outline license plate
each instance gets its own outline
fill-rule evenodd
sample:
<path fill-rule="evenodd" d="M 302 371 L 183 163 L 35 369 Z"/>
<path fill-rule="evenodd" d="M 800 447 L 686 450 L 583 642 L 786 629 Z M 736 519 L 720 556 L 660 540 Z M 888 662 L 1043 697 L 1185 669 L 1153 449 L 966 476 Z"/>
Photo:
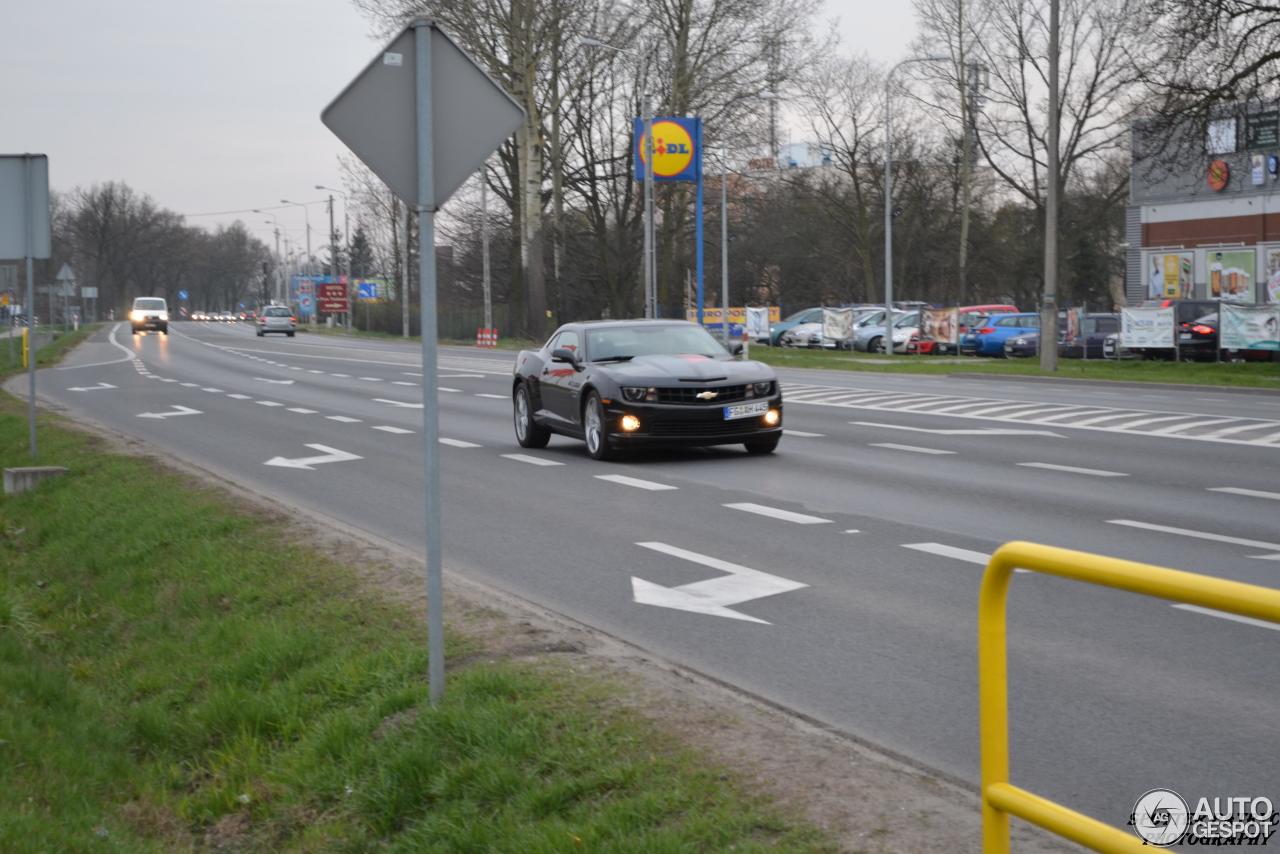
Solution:
<path fill-rule="evenodd" d="M 724 420 L 732 420 L 762 415 L 768 411 L 769 405 L 768 401 L 760 401 L 755 403 L 725 406 L 724 409 Z"/>
<path fill-rule="evenodd" d="M 1191 340 L 1193 337 L 1191 333 L 1180 333 L 1179 338 L 1181 340 Z"/>

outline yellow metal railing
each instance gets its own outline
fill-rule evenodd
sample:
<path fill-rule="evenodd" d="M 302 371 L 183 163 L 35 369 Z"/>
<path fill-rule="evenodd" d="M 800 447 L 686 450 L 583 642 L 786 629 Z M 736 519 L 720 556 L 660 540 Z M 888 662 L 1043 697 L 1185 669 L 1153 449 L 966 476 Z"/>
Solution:
<path fill-rule="evenodd" d="M 1015 567 L 1267 621 L 1280 623 L 1280 591 L 1167 568 L 1025 542 L 1011 542 L 998 549 L 991 557 L 982 580 L 979 605 L 979 682 L 983 840 L 985 854 L 1005 854 L 1010 851 L 1009 815 L 1013 815 L 1095 850 L 1106 852 L 1150 852 L 1151 848 L 1135 835 L 1103 823 L 1009 784 L 1006 602 L 1009 584 Z"/>

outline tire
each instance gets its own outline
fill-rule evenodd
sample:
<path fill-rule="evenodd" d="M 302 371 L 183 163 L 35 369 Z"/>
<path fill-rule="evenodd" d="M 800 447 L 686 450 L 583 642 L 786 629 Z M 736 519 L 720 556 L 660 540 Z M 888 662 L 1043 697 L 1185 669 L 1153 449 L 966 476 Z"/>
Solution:
<path fill-rule="evenodd" d="M 609 444 L 609 432 L 603 406 L 598 393 L 592 390 L 583 408 L 583 427 L 588 456 L 599 461 L 611 460 L 616 454 Z"/>
<path fill-rule="evenodd" d="M 763 438 L 751 440 L 744 443 L 747 453 L 753 455 L 764 455 L 772 453 L 777 447 L 780 441 L 781 435 L 776 433 Z"/>
<path fill-rule="evenodd" d="M 295 332 L 293 331 L 288 331 L 286 336 L 291 338 L 295 337 Z"/>
<path fill-rule="evenodd" d="M 166 336 L 168 336 L 169 332 L 167 325 L 159 330 Z"/>
<path fill-rule="evenodd" d="M 259 329 L 256 333 L 257 337 L 265 337 L 265 332 Z"/>
<path fill-rule="evenodd" d="M 514 425 L 517 441 L 521 447 L 536 449 L 545 447 L 549 443 L 550 431 L 536 423 L 532 416 L 532 408 L 526 387 L 522 383 L 516 388 L 513 398 L 513 413 Z"/>
<path fill-rule="evenodd" d="M 883 337 L 874 337 L 868 344 L 868 353 L 885 353 L 884 348 Z"/>

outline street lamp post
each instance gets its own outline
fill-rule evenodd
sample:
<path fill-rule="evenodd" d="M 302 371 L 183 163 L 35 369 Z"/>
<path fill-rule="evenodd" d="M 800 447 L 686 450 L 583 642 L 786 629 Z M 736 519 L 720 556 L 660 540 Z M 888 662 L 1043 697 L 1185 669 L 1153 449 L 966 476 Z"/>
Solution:
<path fill-rule="evenodd" d="M 278 219 L 273 213 L 258 209 L 254 209 L 255 213 L 263 214 L 271 218 L 268 222 L 273 226 L 275 241 L 275 249 L 278 285 L 277 297 L 283 305 L 288 303 L 285 284 L 283 266 L 283 259 L 280 253 L 280 241 L 281 231 Z"/>
<path fill-rule="evenodd" d="M 893 209 L 892 198 L 892 159 L 891 144 L 892 140 L 891 85 L 894 73 L 905 64 L 927 62 L 951 62 L 950 57 L 934 55 L 904 59 L 893 66 L 886 75 L 885 88 L 884 191 L 885 268 L 884 272 L 885 288 L 885 332 L 881 339 L 885 354 L 889 356 L 893 355 L 893 309 L 892 232 Z"/>
<path fill-rule="evenodd" d="M 641 110 L 643 126 L 642 139 L 643 160 L 645 165 L 644 184 L 644 256 L 645 318 L 653 318 L 657 316 L 656 246 L 654 236 L 654 219 L 653 204 L 654 196 L 652 163 L 654 152 L 652 128 L 652 118 L 647 89 L 642 90 Z M 581 37 L 581 43 L 588 46 L 604 48 L 635 57 L 643 57 L 642 79 L 647 78 L 650 54 L 647 48 L 642 55 L 636 51 L 616 46 L 591 37 Z"/>
<path fill-rule="evenodd" d="M 344 207 L 344 241 L 346 245 L 346 267 L 348 302 L 347 325 L 349 330 L 353 328 L 354 305 L 353 278 L 351 251 L 351 241 L 349 225 L 349 198 L 344 191 L 317 184 L 316 189 L 337 193 L 342 196 Z M 332 197 L 330 197 L 331 225 L 332 231 Z"/>
<path fill-rule="evenodd" d="M 728 254 L 727 199 L 727 181 L 729 173 L 727 160 L 721 151 L 721 173 L 721 253 L 722 283 L 722 336 L 727 349 L 730 344 L 729 319 L 729 287 Z"/>

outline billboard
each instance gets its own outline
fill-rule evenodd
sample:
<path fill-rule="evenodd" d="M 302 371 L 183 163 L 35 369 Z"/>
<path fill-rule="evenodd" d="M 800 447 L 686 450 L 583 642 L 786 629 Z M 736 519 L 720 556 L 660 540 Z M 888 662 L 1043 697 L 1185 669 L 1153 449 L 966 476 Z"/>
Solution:
<path fill-rule="evenodd" d="M 701 170 L 701 121 L 697 118 L 669 117 L 654 117 L 650 119 L 653 139 L 654 159 L 653 180 L 657 182 L 698 181 Z M 643 143 L 645 121 L 636 117 L 633 121 L 633 156 L 635 181 L 644 181 L 647 165 Z"/>
<path fill-rule="evenodd" d="M 1190 252 L 1170 252 L 1164 253 L 1154 252 L 1148 254 L 1146 263 L 1147 277 L 1147 299 L 1175 298 L 1192 298 L 1194 285 L 1194 254 Z"/>
<path fill-rule="evenodd" d="M 835 309 L 824 308 L 822 312 L 822 334 L 823 338 L 839 341 L 844 341 L 852 338 L 853 308 Z"/>
<path fill-rule="evenodd" d="M 1209 291 L 1210 298 L 1219 298 L 1248 303 L 1256 302 L 1255 281 L 1255 270 L 1256 254 L 1254 250 L 1237 250 L 1211 251 L 1207 252 Z"/>
<path fill-rule="evenodd" d="M 1263 273 L 1266 302 L 1280 304 L 1280 247 L 1271 246 L 1263 248 L 1263 256 L 1264 260 Z"/>
<path fill-rule="evenodd" d="M 1280 350 L 1280 305 L 1234 305 L 1224 302 L 1220 307 L 1220 346 L 1225 349 Z"/>
<path fill-rule="evenodd" d="M 950 344 L 957 344 L 959 339 L 959 309 L 954 307 L 949 309 L 927 309 L 922 312 L 920 338 Z"/>

